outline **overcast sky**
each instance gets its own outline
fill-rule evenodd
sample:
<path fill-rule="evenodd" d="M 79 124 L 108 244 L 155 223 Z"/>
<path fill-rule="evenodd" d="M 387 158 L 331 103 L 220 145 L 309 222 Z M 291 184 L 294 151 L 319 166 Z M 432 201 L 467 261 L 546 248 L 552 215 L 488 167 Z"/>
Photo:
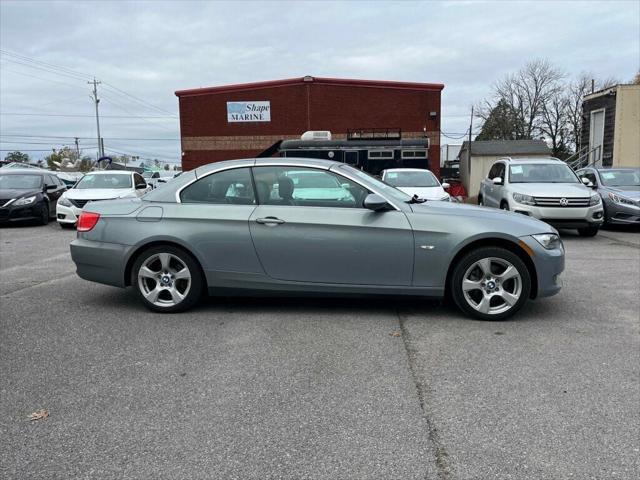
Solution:
<path fill-rule="evenodd" d="M 69 143 L 73 139 L 36 137 L 41 136 L 81 137 L 80 145 L 87 147 L 86 153 L 96 152 L 94 108 L 84 76 L 107 82 L 99 87 L 102 135 L 109 150 L 179 162 L 180 155 L 176 89 L 180 89 L 312 75 L 319 76 L 444 83 L 441 131 L 455 134 L 467 131 L 470 106 L 490 94 L 491 83 L 535 58 L 547 58 L 571 75 L 591 71 L 596 78 L 613 77 L 629 82 L 640 66 L 640 0 L 591 2 L 563 1 L 339 2 L 264 2 L 106 1 L 40 2 L 0 0 L 0 22 L 2 58 L 0 77 L 0 155 L 19 148 L 38 159 L 47 153 L 35 151 Z M 77 71 L 80 76 L 32 63 L 28 58 Z M 444 138 L 443 143 L 461 142 Z"/>

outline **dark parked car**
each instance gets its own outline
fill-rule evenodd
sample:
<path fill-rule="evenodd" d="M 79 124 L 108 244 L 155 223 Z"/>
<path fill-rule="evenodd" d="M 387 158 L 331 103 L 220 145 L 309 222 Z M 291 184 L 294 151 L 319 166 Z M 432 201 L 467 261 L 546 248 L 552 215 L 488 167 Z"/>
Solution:
<path fill-rule="evenodd" d="M 640 225 L 640 168 L 585 168 L 577 172 L 578 176 L 587 179 L 593 188 L 597 190 L 602 199 L 606 224 L 623 224 Z"/>
<path fill-rule="evenodd" d="M 57 200 L 66 190 L 64 183 L 54 174 L 45 170 L 27 169 L 4 169 L 0 169 L 0 223 L 5 223 L 26 220 L 35 220 L 41 224 L 47 224 L 51 218 L 55 218 Z"/>

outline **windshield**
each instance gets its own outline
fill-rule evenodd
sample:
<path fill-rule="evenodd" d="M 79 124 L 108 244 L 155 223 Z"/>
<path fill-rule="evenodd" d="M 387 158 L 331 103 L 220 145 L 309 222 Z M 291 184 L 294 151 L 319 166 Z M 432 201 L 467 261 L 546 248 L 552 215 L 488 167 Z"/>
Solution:
<path fill-rule="evenodd" d="M 576 175 L 566 164 L 558 162 L 559 163 L 549 164 L 517 164 L 508 166 L 510 175 L 509 179 L 510 183 L 580 183 Z"/>
<path fill-rule="evenodd" d="M 393 187 L 384 183 L 376 178 L 362 171 L 347 165 L 340 165 L 339 168 L 360 179 L 378 189 L 380 192 L 397 201 L 404 202 L 410 201 L 412 197 Z"/>
<path fill-rule="evenodd" d="M 15 174 L 6 174 L 4 175 L 0 175 L 0 189 L 36 189 L 41 187 L 42 183 L 42 177 L 39 175 L 23 174 L 25 175 Z"/>
<path fill-rule="evenodd" d="M 598 171 L 602 182 L 605 186 L 617 187 L 622 186 L 640 186 L 640 169 L 630 170 L 629 168 L 624 170 L 614 170 Z"/>
<path fill-rule="evenodd" d="M 425 170 L 423 171 L 390 171 L 385 174 L 384 178 L 384 182 L 394 187 L 435 187 L 439 186 L 439 182 L 431 172 Z"/>
<path fill-rule="evenodd" d="M 87 174 L 78 182 L 74 188 L 79 189 L 117 189 L 132 188 L 131 175 L 127 173 L 128 174 Z"/>

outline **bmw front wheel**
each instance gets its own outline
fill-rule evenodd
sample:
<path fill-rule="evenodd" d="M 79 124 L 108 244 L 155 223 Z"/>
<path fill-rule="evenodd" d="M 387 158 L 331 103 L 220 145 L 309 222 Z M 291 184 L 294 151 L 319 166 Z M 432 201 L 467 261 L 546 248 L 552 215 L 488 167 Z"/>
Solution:
<path fill-rule="evenodd" d="M 131 283 L 137 291 L 145 306 L 153 311 L 170 313 L 183 311 L 193 306 L 200 299 L 203 288 L 203 281 L 199 266 L 194 258 L 189 254 L 181 249 L 171 246 L 160 246 L 146 250 L 138 257 L 133 266 Z"/>
<path fill-rule="evenodd" d="M 484 247 L 466 254 L 455 266 L 450 287 L 453 298 L 458 307 L 466 314 L 482 320 L 503 320 L 510 317 L 519 310 L 530 296 L 531 288 L 531 277 L 525 264 L 517 255 L 506 249 L 495 247 Z"/>

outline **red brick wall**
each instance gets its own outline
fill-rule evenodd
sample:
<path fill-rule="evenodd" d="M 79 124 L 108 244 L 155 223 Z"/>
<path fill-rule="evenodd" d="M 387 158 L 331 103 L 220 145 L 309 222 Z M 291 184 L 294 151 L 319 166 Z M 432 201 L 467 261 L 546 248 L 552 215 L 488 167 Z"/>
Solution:
<path fill-rule="evenodd" d="M 180 96 L 180 119 L 184 153 L 182 159 L 183 169 L 188 170 L 203 164 L 228 159 L 253 157 L 278 139 L 286 137 L 297 138 L 306 130 L 329 130 L 335 134 L 345 134 L 348 129 L 367 128 L 401 128 L 403 132 L 422 132 L 425 128 L 431 140 L 429 155 L 431 168 L 439 176 L 440 149 L 439 142 L 440 120 L 440 89 L 433 90 L 326 84 L 315 82 L 247 89 L 240 91 L 222 91 Z M 226 101 L 260 101 L 271 101 L 271 122 L 227 123 Z M 431 111 L 438 112 L 435 120 L 429 117 Z"/>

